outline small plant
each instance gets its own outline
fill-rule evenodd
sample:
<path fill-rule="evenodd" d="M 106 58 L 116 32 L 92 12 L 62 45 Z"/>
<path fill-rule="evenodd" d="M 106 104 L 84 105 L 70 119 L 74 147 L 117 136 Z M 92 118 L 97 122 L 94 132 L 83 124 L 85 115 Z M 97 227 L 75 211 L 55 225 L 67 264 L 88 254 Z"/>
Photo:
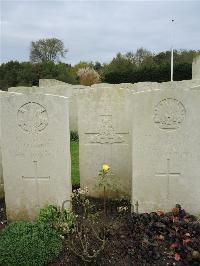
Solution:
<path fill-rule="evenodd" d="M 91 213 L 93 208 L 93 206 L 87 197 L 88 197 L 88 188 L 86 187 L 83 189 L 80 188 L 76 190 L 73 190 L 72 197 L 72 201 L 78 206 L 82 207 L 83 211 L 83 216 L 86 220 Z"/>
<path fill-rule="evenodd" d="M 118 191 L 118 189 L 114 182 L 114 176 L 111 172 L 110 170 L 110 166 L 106 164 L 103 164 L 101 169 L 99 173 L 99 187 L 102 187 L 103 189 L 103 193 L 104 209 L 104 213 L 106 213 L 106 191 L 109 189 L 116 192 Z"/>
<path fill-rule="evenodd" d="M 87 187 L 83 189 L 79 188 L 79 189 L 73 191 L 72 196 L 72 200 L 75 205 L 81 206 L 82 210 L 82 215 L 77 215 L 76 223 L 74 233 L 70 234 L 68 238 L 66 238 L 66 246 L 78 257 L 84 262 L 95 262 L 103 250 L 105 246 L 106 242 L 105 237 L 104 228 L 100 228 L 99 224 L 96 220 L 98 217 L 98 213 L 93 214 L 93 209 L 94 205 L 90 201 L 88 198 L 88 189 Z"/>
<path fill-rule="evenodd" d="M 38 222 L 48 224 L 52 227 L 56 229 L 60 234 L 65 235 L 69 234 L 70 233 L 74 230 L 75 218 L 74 214 L 65 209 L 62 209 L 58 207 L 53 205 L 49 205 L 49 206 L 40 210 L 40 213 L 38 218 Z"/>
<path fill-rule="evenodd" d="M 66 241 L 67 247 L 78 257 L 84 262 L 95 262 L 104 249 L 106 244 L 105 234 L 104 229 L 99 228 L 99 225 L 93 221 L 89 220 L 83 220 L 78 226 L 78 222 L 77 224 L 75 232 L 71 235 L 69 237 Z"/>
<path fill-rule="evenodd" d="M 45 265 L 50 262 L 57 257 L 62 249 L 62 243 L 61 239 L 56 231 L 52 227 L 47 224 L 42 223 L 32 222 L 19 221 L 9 225 L 4 229 L 0 233 L 0 265 L 17 266 L 15 265 L 25 266 L 30 265 L 34 266 Z"/>
<path fill-rule="evenodd" d="M 77 131 L 70 131 L 70 140 L 73 141 L 79 141 L 79 136 Z"/>
<path fill-rule="evenodd" d="M 118 192 L 118 188 L 116 184 L 115 185 L 116 179 L 116 178 L 112 172 L 111 173 L 110 166 L 106 164 L 103 164 L 101 169 L 99 173 L 99 183 L 98 181 L 99 187 L 102 187 L 106 189 L 104 190 L 108 189 L 112 189 L 111 190 L 116 192 L 117 190 Z"/>

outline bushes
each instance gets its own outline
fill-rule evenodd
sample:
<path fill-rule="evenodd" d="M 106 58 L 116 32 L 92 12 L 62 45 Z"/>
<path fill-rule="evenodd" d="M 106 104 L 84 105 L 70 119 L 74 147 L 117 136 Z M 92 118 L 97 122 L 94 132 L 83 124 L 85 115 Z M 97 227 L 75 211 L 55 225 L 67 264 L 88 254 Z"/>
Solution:
<path fill-rule="evenodd" d="M 0 265 L 11 265 L 15 266 L 18 265 L 22 266 L 33 265 L 37 266 L 44 265 L 51 261 L 58 256 L 62 248 L 62 242 L 58 234 L 50 225 L 42 223 L 32 222 L 19 221 L 11 224 L 4 229 L 0 233 Z"/>
<path fill-rule="evenodd" d="M 40 210 L 39 216 L 36 222 L 22 221 L 15 222 L 8 225 L 5 229 L 0 232 L 0 265 L 7 266 L 18 266 L 16 265 L 25 266 L 29 265 L 36 266 L 45 265 L 57 257 L 62 249 L 62 242 L 60 234 L 65 235 L 73 232 L 75 223 L 75 218 L 73 214 L 65 209 L 62 209 L 53 205 L 49 205 L 49 206 L 45 208 Z"/>
<path fill-rule="evenodd" d="M 75 222 L 75 218 L 73 214 L 65 209 L 62 210 L 62 209 L 58 207 L 53 205 L 49 205 L 48 207 L 40 210 L 40 213 L 38 218 L 38 222 L 48 224 L 55 229 L 61 234 L 63 235 L 68 234 L 73 231 Z"/>
<path fill-rule="evenodd" d="M 56 64 L 53 62 L 46 62 L 35 64 L 28 62 L 23 62 L 21 63 L 17 61 L 9 61 L 11 62 L 0 64 L 0 90 L 6 90 L 10 87 L 15 86 L 38 86 L 38 81 L 43 78 L 52 79 L 57 79 L 61 81 L 73 84 L 77 84 L 77 77 L 74 71 L 72 66 L 64 63 L 60 63 Z"/>
<path fill-rule="evenodd" d="M 129 71 L 124 70 L 123 72 L 121 71 L 111 69 L 107 69 L 105 73 L 104 74 L 104 82 L 113 83 L 122 83 L 124 82 L 133 83 L 149 81 L 150 82 L 165 82 L 170 80 L 171 67 L 170 63 L 164 63 L 166 64 L 158 65 L 143 66 L 136 68 L 132 67 L 132 70 L 127 70 Z M 192 75 L 192 64 L 186 63 L 176 63 L 174 66 L 174 80 L 186 80 L 191 79 Z"/>

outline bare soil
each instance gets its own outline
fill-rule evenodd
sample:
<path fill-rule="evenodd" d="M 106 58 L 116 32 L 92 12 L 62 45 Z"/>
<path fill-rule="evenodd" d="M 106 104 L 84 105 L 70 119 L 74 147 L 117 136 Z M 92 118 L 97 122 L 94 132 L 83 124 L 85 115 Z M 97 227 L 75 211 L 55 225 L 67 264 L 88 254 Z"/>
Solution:
<path fill-rule="evenodd" d="M 188 265 L 195 266 L 200 265 L 200 224 L 196 217 L 188 214 L 178 205 L 169 213 L 158 212 L 141 214 L 131 213 L 129 203 L 125 201 L 113 201 L 107 202 L 107 213 L 104 215 L 102 201 L 92 199 L 94 206 L 94 212 L 101 213 L 98 217 L 97 222 L 93 224 L 94 229 L 100 236 L 104 228 L 105 232 L 106 242 L 105 248 L 100 254 L 94 262 L 88 263 L 83 261 L 71 252 L 67 245 L 65 249 L 58 259 L 50 266 L 65 265 L 118 265 L 116 266 L 132 265 L 137 266 L 142 265 L 146 266 L 155 265 L 159 266 L 170 265 L 184 266 Z M 97 248 L 97 243 L 92 230 L 88 230 L 88 245 L 92 248 Z M 74 205 L 74 212 L 81 216 L 81 210 Z M 80 241 L 76 241 L 76 245 L 80 246 Z"/>
<path fill-rule="evenodd" d="M 73 253 L 66 243 L 64 249 L 57 260 L 48 265 L 54 266 L 63 265 L 73 266 L 78 265 L 109 265 L 124 266 L 129 265 L 140 266 L 162 266 L 166 265 L 173 266 L 200 266 L 200 224 L 196 217 L 188 214 L 178 206 L 169 213 L 158 212 L 139 214 L 130 212 L 130 206 L 128 202 L 124 201 L 113 201 L 107 202 L 106 214 L 104 211 L 102 201 L 93 199 L 92 200 L 94 207 L 92 212 L 98 214 L 97 218 L 92 224 L 94 230 L 100 237 L 103 237 L 102 233 L 103 231 L 106 241 L 104 250 L 98 255 L 96 260 L 92 262 L 85 262 Z M 98 249 L 98 241 L 94 236 L 94 232 L 89 227 L 90 219 L 84 221 L 85 226 L 89 228 L 86 233 L 91 254 L 93 249 Z M 4 200 L 0 201 L 0 230 L 7 225 Z M 83 222 L 82 217 L 82 208 L 74 203 L 73 208 L 74 212 L 78 215 L 80 224 Z M 77 248 L 79 250 L 80 241 L 74 238 Z"/>

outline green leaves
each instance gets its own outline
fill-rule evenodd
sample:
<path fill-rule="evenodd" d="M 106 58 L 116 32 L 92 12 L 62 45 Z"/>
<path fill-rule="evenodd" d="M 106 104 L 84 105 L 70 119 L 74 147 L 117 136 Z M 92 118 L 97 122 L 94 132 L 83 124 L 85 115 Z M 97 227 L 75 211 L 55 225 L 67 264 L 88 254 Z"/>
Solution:
<path fill-rule="evenodd" d="M 15 265 L 25 266 L 29 265 L 38 266 L 46 264 L 51 261 L 58 256 L 62 248 L 62 242 L 58 234 L 50 225 L 41 223 L 24 221 L 20 221 L 8 225 L 5 229 L 0 232 L 0 265 L 10 265 L 17 266 Z"/>
<path fill-rule="evenodd" d="M 49 206 L 40 210 L 40 213 L 38 218 L 38 222 L 41 223 L 48 224 L 59 232 L 59 234 L 65 235 L 68 234 L 74 230 L 75 219 L 74 214 L 65 209 L 62 209 L 58 207 L 53 205 L 49 205 Z"/>
<path fill-rule="evenodd" d="M 47 208 L 41 209 L 37 222 L 19 221 L 8 225 L 5 229 L 0 232 L 0 265 L 17 266 L 15 265 L 25 266 L 30 265 L 36 266 L 45 265 L 52 260 L 57 257 L 62 249 L 62 242 L 60 234 L 65 235 L 73 232 L 74 228 L 75 218 L 73 214 L 67 210 L 58 207 L 50 204 Z"/>

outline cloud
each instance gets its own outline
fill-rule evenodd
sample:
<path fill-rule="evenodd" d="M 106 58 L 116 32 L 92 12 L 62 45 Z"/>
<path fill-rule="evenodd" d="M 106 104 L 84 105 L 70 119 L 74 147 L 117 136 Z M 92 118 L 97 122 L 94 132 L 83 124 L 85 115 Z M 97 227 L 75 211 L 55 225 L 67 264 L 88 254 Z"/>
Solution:
<path fill-rule="evenodd" d="M 200 49 L 199 45 L 200 41 L 199 29 L 200 25 L 200 18 L 198 13 L 200 9 L 200 2 L 192 1 L 163 2 L 155 1 L 95 1 L 50 1 L 46 0 L 40 1 L 15 1 L 2 1 L 1 44 L 1 62 L 12 60 L 27 61 L 29 57 L 30 42 L 42 38 L 47 38 L 56 37 L 63 40 L 66 46 L 69 50 L 66 61 L 73 64 L 81 61 L 79 60 L 109 62 L 117 52 L 124 52 L 133 51 L 142 46 L 154 52 L 170 49 L 172 42 L 176 49 Z M 170 18 L 176 18 L 172 26 Z"/>

